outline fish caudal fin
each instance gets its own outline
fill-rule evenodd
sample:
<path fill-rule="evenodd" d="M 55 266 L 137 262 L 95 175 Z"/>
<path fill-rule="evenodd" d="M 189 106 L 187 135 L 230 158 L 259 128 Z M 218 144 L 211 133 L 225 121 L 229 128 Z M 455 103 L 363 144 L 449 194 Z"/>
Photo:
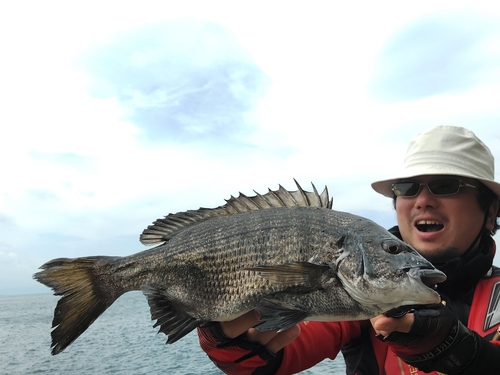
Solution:
<path fill-rule="evenodd" d="M 61 352 L 83 333 L 122 293 L 117 291 L 108 283 L 104 266 L 116 258 L 108 257 L 88 257 L 72 259 L 61 258 L 50 261 L 41 266 L 42 270 L 32 276 L 39 282 L 53 289 L 55 295 L 62 296 L 55 309 L 52 325 L 52 354 L 55 355 Z"/>
<path fill-rule="evenodd" d="M 184 312 L 182 307 L 178 306 L 173 298 L 169 298 L 166 291 L 160 290 L 147 286 L 143 286 L 142 291 L 147 298 L 151 313 L 151 319 L 158 321 L 154 324 L 153 328 L 160 326 L 159 332 L 165 333 L 168 337 L 167 344 L 172 344 L 206 321 L 197 319 Z"/>

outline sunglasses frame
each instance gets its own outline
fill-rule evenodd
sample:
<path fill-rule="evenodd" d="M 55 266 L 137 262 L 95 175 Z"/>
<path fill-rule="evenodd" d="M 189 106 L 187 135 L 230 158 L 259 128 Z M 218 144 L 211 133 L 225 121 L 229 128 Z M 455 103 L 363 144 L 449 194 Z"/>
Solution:
<path fill-rule="evenodd" d="M 419 195 L 422 190 L 422 186 L 427 186 L 428 191 L 433 195 L 438 197 L 454 195 L 459 193 L 460 189 L 464 187 L 469 187 L 473 188 L 478 189 L 478 187 L 474 185 L 467 183 L 461 179 L 455 178 L 443 178 L 432 181 L 428 183 L 410 182 L 399 182 L 391 184 L 391 189 L 396 197 L 415 197 Z M 458 187 L 456 191 L 452 193 L 441 194 L 437 194 L 433 192 L 429 185 L 443 180 L 449 180 L 458 181 Z M 397 194 L 396 191 L 402 191 L 396 188 L 396 185 L 403 184 L 419 184 L 419 188 L 414 195 L 409 195 Z"/>

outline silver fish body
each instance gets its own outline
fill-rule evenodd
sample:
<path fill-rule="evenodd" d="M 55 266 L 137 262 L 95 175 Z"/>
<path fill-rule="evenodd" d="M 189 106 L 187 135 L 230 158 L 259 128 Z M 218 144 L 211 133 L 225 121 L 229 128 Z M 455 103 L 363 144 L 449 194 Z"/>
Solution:
<path fill-rule="evenodd" d="M 55 310 L 52 335 L 53 354 L 59 353 L 75 340 L 93 321 L 123 293 L 141 289 L 148 299 L 152 317 L 161 331 L 168 335 L 168 343 L 173 343 L 204 322 L 231 320 L 254 308 L 259 312 L 262 321 L 257 330 L 283 330 L 303 320 L 341 321 L 366 319 L 399 306 L 440 302 L 439 295 L 430 287 L 446 277 L 409 246 L 372 221 L 355 215 L 332 210 L 326 189 L 322 194 L 306 192 L 297 184 L 299 190 L 291 192 L 282 189 L 253 197 L 240 196 L 227 201 L 226 205 L 213 209 L 203 209 L 170 215 L 157 221 L 142 233 L 141 242 L 148 244 L 161 243 L 157 247 L 125 257 L 91 257 L 71 259 L 56 259 L 44 264 L 34 277 L 62 296 Z"/>

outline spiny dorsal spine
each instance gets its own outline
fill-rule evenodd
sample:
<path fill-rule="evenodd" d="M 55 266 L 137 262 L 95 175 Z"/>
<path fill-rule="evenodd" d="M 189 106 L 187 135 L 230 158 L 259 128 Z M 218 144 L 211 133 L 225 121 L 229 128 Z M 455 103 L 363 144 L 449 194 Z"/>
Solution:
<path fill-rule="evenodd" d="M 256 195 L 250 197 L 240 193 L 238 197 L 232 197 L 226 200 L 226 204 L 213 209 L 203 208 L 168 215 L 164 218 L 159 219 L 145 229 L 140 237 L 141 244 L 150 245 L 157 244 L 166 241 L 170 238 L 178 231 L 194 223 L 216 216 L 227 215 L 255 210 L 279 207 L 292 207 L 296 206 L 332 208 L 333 200 L 329 198 L 328 190 L 326 186 L 321 194 L 317 192 L 316 187 L 312 183 L 313 192 L 309 192 L 302 189 L 302 188 L 294 178 L 298 190 L 294 191 L 289 191 L 285 189 L 280 185 L 278 190 L 273 191 L 270 189 L 266 194 L 262 195 L 255 191 Z"/>

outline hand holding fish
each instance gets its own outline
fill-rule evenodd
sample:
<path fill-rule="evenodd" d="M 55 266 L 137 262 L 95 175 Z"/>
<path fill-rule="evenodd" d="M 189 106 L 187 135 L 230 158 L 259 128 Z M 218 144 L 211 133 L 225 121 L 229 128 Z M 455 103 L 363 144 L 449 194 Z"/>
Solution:
<path fill-rule="evenodd" d="M 259 331 L 254 328 L 260 321 L 260 316 L 254 309 L 231 321 L 209 323 L 198 330 L 201 347 L 218 367 L 222 369 L 230 369 L 236 373 L 244 372 L 248 365 L 258 367 L 263 371 L 273 372 L 281 362 L 282 349 L 296 338 L 300 332 L 300 328 L 298 324 L 280 332 L 272 331 Z M 231 347 L 231 353 L 219 349 Z"/>
<path fill-rule="evenodd" d="M 427 372 L 435 370 L 449 374 L 453 374 L 459 368 L 474 360 L 477 353 L 478 343 L 476 335 L 466 328 L 448 308 L 441 304 L 423 305 L 399 318 L 393 318 L 380 315 L 370 320 L 378 338 L 388 343 L 395 354 L 409 364 Z"/>
<path fill-rule="evenodd" d="M 280 332 L 272 331 L 259 331 L 253 328 L 255 326 L 259 323 L 259 314 L 254 310 L 253 310 L 231 321 L 221 322 L 220 324 L 222 332 L 229 338 L 234 338 L 244 334 L 249 341 L 258 342 L 266 347 L 266 348 L 270 353 L 275 354 L 296 338 L 300 334 L 300 329 L 299 325 L 295 325 L 290 328 Z"/>

